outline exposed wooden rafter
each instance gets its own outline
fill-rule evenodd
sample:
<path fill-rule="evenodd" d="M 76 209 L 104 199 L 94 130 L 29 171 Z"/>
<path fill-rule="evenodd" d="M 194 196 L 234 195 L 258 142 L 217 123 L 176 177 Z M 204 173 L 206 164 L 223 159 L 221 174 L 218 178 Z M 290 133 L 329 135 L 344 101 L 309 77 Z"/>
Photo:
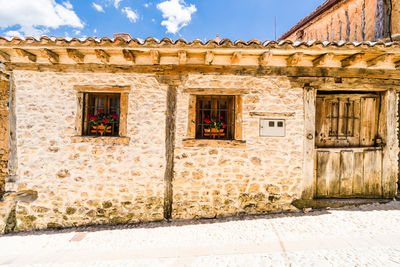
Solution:
<path fill-rule="evenodd" d="M 396 69 L 400 69 L 400 60 L 394 62 L 395 66 Z"/>
<path fill-rule="evenodd" d="M 159 64 L 160 62 L 160 55 L 158 50 L 151 50 L 150 53 L 153 64 Z"/>
<path fill-rule="evenodd" d="M 342 67 L 349 67 L 354 65 L 362 61 L 364 54 L 365 53 L 356 53 L 342 60 L 341 59 L 341 63 Z"/>
<path fill-rule="evenodd" d="M 179 64 L 186 64 L 187 62 L 187 55 L 186 51 L 178 51 L 178 60 Z"/>
<path fill-rule="evenodd" d="M 259 63 L 261 66 L 265 66 L 269 63 L 272 58 L 272 53 L 270 52 L 266 52 L 262 54 L 259 59 Z"/>
<path fill-rule="evenodd" d="M 67 49 L 67 53 L 69 57 L 77 63 L 83 63 L 84 61 L 85 55 L 78 50 L 76 49 Z"/>
<path fill-rule="evenodd" d="M 8 61 L 6 62 L 10 61 L 10 56 L 9 54 L 5 52 L 0 50 L 0 61 Z"/>
<path fill-rule="evenodd" d="M 372 67 L 378 65 L 387 63 L 391 61 L 393 57 L 393 54 L 384 54 L 367 61 L 367 63 L 368 67 Z"/>
<path fill-rule="evenodd" d="M 303 58 L 303 54 L 302 52 L 298 52 L 296 53 L 295 53 L 289 56 L 287 60 L 287 65 L 290 66 L 297 66 L 302 59 Z"/>
<path fill-rule="evenodd" d="M 205 57 L 205 64 L 211 64 L 213 61 L 215 56 L 213 52 L 211 51 L 207 51 Z"/>
<path fill-rule="evenodd" d="M 240 52 L 234 52 L 231 59 L 231 64 L 238 64 L 240 61 L 242 57 L 242 53 Z"/>
<path fill-rule="evenodd" d="M 27 58 L 28 60 L 32 62 L 36 62 L 37 58 L 38 57 L 34 54 L 30 52 L 29 52 L 26 50 L 18 48 L 15 48 L 16 53 L 20 56 L 23 57 Z"/>
<path fill-rule="evenodd" d="M 130 61 L 133 63 L 135 63 L 135 57 L 133 53 L 133 51 L 127 49 L 123 49 L 123 51 L 122 49 L 123 55 L 125 59 L 125 60 Z"/>
<path fill-rule="evenodd" d="M 97 58 L 103 63 L 105 64 L 109 63 L 110 59 L 110 56 L 105 50 L 101 49 L 95 49 L 95 53 Z"/>
<path fill-rule="evenodd" d="M 45 48 L 41 50 L 41 55 L 49 60 L 49 62 L 54 64 L 59 63 L 59 55 L 53 51 Z"/>
<path fill-rule="evenodd" d="M 323 66 L 327 65 L 327 63 L 333 60 L 334 54 L 332 53 L 327 53 L 315 58 L 312 62 L 314 67 Z"/>

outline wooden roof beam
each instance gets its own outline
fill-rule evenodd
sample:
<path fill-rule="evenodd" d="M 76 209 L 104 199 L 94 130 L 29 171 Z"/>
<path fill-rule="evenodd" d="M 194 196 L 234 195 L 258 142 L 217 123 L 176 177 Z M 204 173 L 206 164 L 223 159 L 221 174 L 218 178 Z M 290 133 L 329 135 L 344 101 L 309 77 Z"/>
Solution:
<path fill-rule="evenodd" d="M 160 55 L 158 50 L 151 50 L 150 53 L 152 60 L 153 64 L 159 64 L 160 62 Z"/>
<path fill-rule="evenodd" d="M 108 64 L 110 60 L 110 56 L 105 50 L 101 49 L 95 49 L 95 52 L 96 56 L 102 63 L 107 64 Z"/>
<path fill-rule="evenodd" d="M 234 52 L 231 59 L 231 64 L 238 64 L 240 61 L 242 57 L 242 53 L 240 52 Z"/>
<path fill-rule="evenodd" d="M 271 61 L 272 57 L 272 53 L 270 52 L 266 52 L 262 54 L 259 59 L 259 63 L 261 66 L 265 66 Z"/>
<path fill-rule="evenodd" d="M 367 62 L 368 67 L 372 67 L 377 65 L 381 65 L 382 64 L 391 62 L 393 58 L 393 54 L 387 53 L 389 54 L 384 54 L 374 58 L 368 61 Z"/>
<path fill-rule="evenodd" d="M 53 51 L 45 48 L 41 50 L 41 55 L 49 60 L 49 62 L 54 64 L 59 63 L 59 55 Z"/>
<path fill-rule="evenodd" d="M 37 58 L 38 57 L 34 54 L 30 52 L 29 52 L 26 50 L 18 48 L 15 48 L 16 53 L 20 56 L 28 59 L 28 60 L 32 62 L 36 62 Z"/>
<path fill-rule="evenodd" d="M 313 66 L 316 67 L 324 66 L 329 62 L 333 60 L 334 54 L 332 53 L 326 53 L 316 58 L 311 62 L 313 62 Z"/>
<path fill-rule="evenodd" d="M 206 64 L 210 65 L 213 61 L 215 56 L 213 52 L 211 51 L 207 51 L 205 57 L 205 64 Z"/>
<path fill-rule="evenodd" d="M 395 66 L 396 69 L 400 69 L 400 60 L 394 62 Z"/>
<path fill-rule="evenodd" d="M 123 55 L 126 61 L 132 61 L 130 62 L 135 63 L 135 57 L 133 53 L 133 51 L 127 49 L 123 49 L 123 51 L 122 49 Z"/>
<path fill-rule="evenodd" d="M 5 52 L 0 50 L 0 61 L 5 61 L 9 62 L 10 60 L 10 56 L 9 54 Z"/>
<path fill-rule="evenodd" d="M 68 47 L 67 52 L 68 56 L 77 63 L 83 63 L 84 61 L 84 59 L 85 55 L 78 50 L 76 49 L 69 49 Z"/>
<path fill-rule="evenodd" d="M 178 58 L 179 64 L 186 64 L 187 62 L 187 55 L 186 51 L 178 51 Z"/>
<path fill-rule="evenodd" d="M 364 54 L 365 53 L 356 53 L 342 60 L 341 59 L 341 64 L 343 68 L 349 67 L 354 65 L 362 61 Z"/>
<path fill-rule="evenodd" d="M 289 56 L 287 60 L 287 65 L 290 66 L 297 66 L 302 59 L 304 54 L 302 52 L 299 52 L 295 53 Z"/>

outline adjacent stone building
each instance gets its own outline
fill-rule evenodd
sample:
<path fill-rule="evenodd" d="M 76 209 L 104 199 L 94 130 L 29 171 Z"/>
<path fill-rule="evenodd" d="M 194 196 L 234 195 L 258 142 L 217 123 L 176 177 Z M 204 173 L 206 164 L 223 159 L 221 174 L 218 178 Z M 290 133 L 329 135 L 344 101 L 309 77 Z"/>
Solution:
<path fill-rule="evenodd" d="M 368 45 L 338 44 L 247 41 L 194 42 L 148 39 L 144 41 L 102 38 L 81 40 L 43 37 L 39 39 L 0 38 L 1 102 L 1 181 L 6 181 L 0 204 L 0 231 L 5 232 L 95 224 L 115 224 L 174 219 L 210 218 L 235 215 L 297 210 L 295 202 L 327 200 L 333 198 L 388 199 L 396 194 L 398 139 L 397 105 L 400 80 L 400 45 L 396 43 Z"/>
<path fill-rule="evenodd" d="M 400 40 L 400 0 L 327 0 L 313 12 L 299 22 L 287 32 L 279 38 L 279 40 L 306 41 L 312 40 L 329 41 L 354 41 L 358 42 L 369 41 L 389 41 Z"/>

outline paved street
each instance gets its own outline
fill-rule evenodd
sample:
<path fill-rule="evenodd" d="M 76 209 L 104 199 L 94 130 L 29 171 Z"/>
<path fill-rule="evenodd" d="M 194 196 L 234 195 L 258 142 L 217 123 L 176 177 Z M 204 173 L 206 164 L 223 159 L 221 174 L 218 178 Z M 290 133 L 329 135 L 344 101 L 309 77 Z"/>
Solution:
<path fill-rule="evenodd" d="M 17 234 L 0 237 L 0 265 L 23 266 L 27 265 L 44 266 L 400 266 L 400 202 L 394 201 L 387 204 L 377 204 L 331 210 L 313 211 L 306 214 L 300 213 L 257 216 L 248 216 L 244 219 L 233 218 L 192 222 L 152 223 L 138 226 L 112 227 L 95 227 Z"/>

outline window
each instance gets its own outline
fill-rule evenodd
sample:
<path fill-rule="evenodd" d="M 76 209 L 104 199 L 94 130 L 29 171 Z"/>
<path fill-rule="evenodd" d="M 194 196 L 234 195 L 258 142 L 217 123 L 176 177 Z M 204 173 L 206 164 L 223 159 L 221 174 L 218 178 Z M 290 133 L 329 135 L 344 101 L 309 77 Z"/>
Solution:
<path fill-rule="evenodd" d="M 120 93 L 84 93 L 83 98 L 84 107 L 83 116 L 83 135 L 106 136 L 119 136 L 120 112 Z"/>
<path fill-rule="evenodd" d="M 380 142 L 379 119 L 384 111 L 380 106 L 380 97 L 378 93 L 370 92 L 366 93 L 362 92 L 319 92 L 316 101 L 316 143 L 317 147 L 358 147 L 375 146 Z"/>
<path fill-rule="evenodd" d="M 215 95 L 203 95 L 199 96 L 196 96 L 196 130 L 195 139 L 214 139 L 233 140 L 235 136 L 235 96 Z"/>
<path fill-rule="evenodd" d="M 338 98 L 330 103 L 330 113 L 327 117 L 329 120 L 329 137 L 341 138 L 345 138 L 354 136 L 354 125 L 356 117 L 354 116 L 355 112 L 354 108 L 355 108 L 354 102 L 349 99 L 342 99 Z"/>
<path fill-rule="evenodd" d="M 131 86 L 88 86 L 74 85 L 77 92 L 77 109 L 75 123 L 75 136 L 70 137 L 73 143 L 84 142 L 110 144 L 129 144 L 130 139 L 127 135 L 127 120 L 128 98 Z"/>

